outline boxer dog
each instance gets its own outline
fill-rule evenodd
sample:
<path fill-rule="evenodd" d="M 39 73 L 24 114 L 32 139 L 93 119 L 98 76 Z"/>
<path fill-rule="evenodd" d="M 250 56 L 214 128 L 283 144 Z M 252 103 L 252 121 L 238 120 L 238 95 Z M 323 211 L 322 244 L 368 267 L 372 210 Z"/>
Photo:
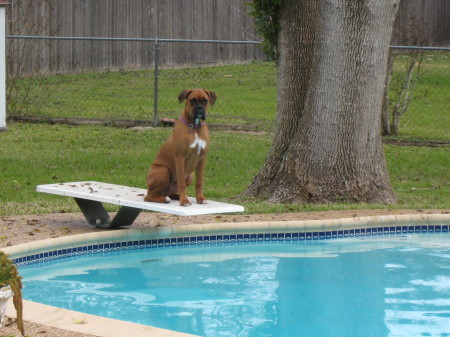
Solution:
<path fill-rule="evenodd" d="M 212 91 L 201 89 L 186 89 L 180 93 L 178 97 L 179 103 L 186 102 L 179 118 L 175 123 L 172 134 L 161 147 L 148 171 L 147 180 L 147 194 L 144 198 L 145 201 L 167 203 L 173 199 L 178 200 L 181 206 L 187 206 L 191 205 L 186 192 L 186 187 L 192 183 L 194 170 L 196 174 L 196 200 L 198 204 L 206 204 L 207 202 L 202 190 L 204 172 L 206 161 L 206 155 L 208 151 L 210 142 L 208 128 L 205 122 L 207 106 L 213 106 L 216 100 L 216 94 Z"/>

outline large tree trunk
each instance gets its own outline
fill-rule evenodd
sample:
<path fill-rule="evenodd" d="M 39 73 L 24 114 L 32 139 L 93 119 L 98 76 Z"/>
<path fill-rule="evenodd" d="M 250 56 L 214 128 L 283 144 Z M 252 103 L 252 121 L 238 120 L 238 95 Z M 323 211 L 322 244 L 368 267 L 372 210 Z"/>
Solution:
<path fill-rule="evenodd" d="M 273 143 L 263 167 L 246 192 L 248 196 L 268 198 L 274 202 L 322 202 L 355 201 L 377 203 L 391 203 L 397 201 L 391 187 L 381 140 L 380 129 L 384 82 L 386 73 L 389 44 L 398 0 L 284 0 L 280 16 L 280 23 L 278 77 L 277 125 Z"/>

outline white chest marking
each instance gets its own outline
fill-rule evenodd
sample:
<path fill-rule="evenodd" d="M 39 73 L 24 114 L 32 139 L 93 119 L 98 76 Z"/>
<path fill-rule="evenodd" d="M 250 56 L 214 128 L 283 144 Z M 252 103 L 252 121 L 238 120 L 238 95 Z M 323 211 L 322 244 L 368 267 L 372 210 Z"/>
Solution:
<path fill-rule="evenodd" d="M 199 138 L 197 133 L 196 132 L 194 141 L 190 146 L 190 148 L 195 148 L 197 145 L 198 149 L 198 154 L 200 154 L 201 150 L 206 148 L 206 141 L 202 139 Z"/>

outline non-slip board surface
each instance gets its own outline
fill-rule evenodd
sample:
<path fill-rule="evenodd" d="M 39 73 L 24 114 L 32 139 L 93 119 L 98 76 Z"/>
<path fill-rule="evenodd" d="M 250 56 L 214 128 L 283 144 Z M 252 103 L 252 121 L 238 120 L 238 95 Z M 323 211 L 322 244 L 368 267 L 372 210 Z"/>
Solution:
<path fill-rule="evenodd" d="M 197 204 L 194 198 L 189 198 L 192 204 L 189 206 L 180 206 L 178 201 L 174 200 L 166 204 L 149 202 L 145 202 L 143 199 L 146 193 L 145 189 L 92 181 L 85 181 L 81 182 L 71 182 L 54 184 L 38 185 L 36 191 L 52 194 L 77 198 L 90 200 L 153 211 L 162 212 L 183 216 L 213 214 L 219 213 L 244 212 L 244 207 L 237 205 L 208 200 L 206 204 Z"/>

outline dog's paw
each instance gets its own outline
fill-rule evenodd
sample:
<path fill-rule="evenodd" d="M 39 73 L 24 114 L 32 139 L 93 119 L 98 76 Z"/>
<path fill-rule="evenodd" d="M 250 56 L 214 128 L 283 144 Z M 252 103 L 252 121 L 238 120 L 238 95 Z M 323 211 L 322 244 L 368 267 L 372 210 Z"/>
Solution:
<path fill-rule="evenodd" d="M 186 206 L 184 207 L 189 206 L 191 205 L 191 202 L 187 199 L 180 199 L 180 206 Z"/>
<path fill-rule="evenodd" d="M 148 196 L 148 195 L 144 197 L 144 201 L 149 202 L 164 203 L 168 203 L 172 200 L 169 197 L 165 196 Z"/>
<path fill-rule="evenodd" d="M 197 203 L 200 204 L 207 204 L 208 203 L 206 199 L 204 198 L 200 198 L 202 199 L 197 199 Z"/>

